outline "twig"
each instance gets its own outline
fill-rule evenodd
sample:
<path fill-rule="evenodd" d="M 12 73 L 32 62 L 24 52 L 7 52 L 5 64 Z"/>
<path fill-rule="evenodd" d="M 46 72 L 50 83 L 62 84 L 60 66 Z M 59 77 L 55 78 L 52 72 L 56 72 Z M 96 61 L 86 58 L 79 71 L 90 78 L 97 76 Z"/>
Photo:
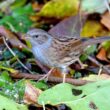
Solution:
<path fill-rule="evenodd" d="M 98 76 L 100 76 L 102 72 L 103 68 L 103 66 L 100 66 L 98 74 Z"/>
<path fill-rule="evenodd" d="M 110 70 L 105 66 L 103 65 L 95 59 L 90 56 L 88 56 L 88 59 L 93 62 L 100 67 L 101 67 L 109 74 L 110 74 Z"/>
<path fill-rule="evenodd" d="M 43 78 L 43 75 L 39 75 L 24 73 L 18 73 L 14 74 L 11 74 L 12 77 L 18 79 L 23 78 L 28 79 L 39 80 L 42 76 Z M 66 83 L 70 83 L 77 86 L 83 85 L 91 82 L 95 82 L 93 81 L 82 80 L 78 79 L 66 78 L 65 81 Z M 63 78 L 56 77 L 50 76 L 49 75 L 48 80 L 49 82 L 62 83 L 63 79 Z"/>
<path fill-rule="evenodd" d="M 2 37 L 4 42 L 4 43 L 13 56 L 17 58 L 15 59 L 21 64 L 23 68 L 27 70 L 27 71 L 32 74 L 34 73 L 30 71 L 19 59 L 13 51 L 8 45 L 4 36 Z"/>
<path fill-rule="evenodd" d="M 47 78 L 47 80 L 50 74 L 51 74 L 54 69 L 54 67 L 53 67 L 49 70 L 48 74 L 47 72 L 45 76 L 44 74 L 38 81 L 42 80 Z"/>

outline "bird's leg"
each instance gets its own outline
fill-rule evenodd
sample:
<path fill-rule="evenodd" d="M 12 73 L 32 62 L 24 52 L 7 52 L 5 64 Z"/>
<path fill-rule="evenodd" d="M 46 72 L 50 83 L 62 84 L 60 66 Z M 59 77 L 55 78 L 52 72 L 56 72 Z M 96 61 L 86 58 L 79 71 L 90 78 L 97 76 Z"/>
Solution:
<path fill-rule="evenodd" d="M 82 70 L 83 69 L 86 67 L 87 67 L 87 65 L 82 63 L 79 58 L 76 58 L 75 61 L 77 61 L 80 65 Z"/>
<path fill-rule="evenodd" d="M 52 67 L 47 74 L 40 78 L 38 81 L 45 79 L 48 80 L 49 75 L 51 74 L 54 69 L 54 67 Z"/>
<path fill-rule="evenodd" d="M 65 83 L 66 75 L 67 74 L 63 72 L 63 83 Z"/>
<path fill-rule="evenodd" d="M 66 76 L 68 72 L 68 67 L 66 66 L 62 66 L 61 70 L 63 75 L 63 83 L 65 83 Z"/>
<path fill-rule="evenodd" d="M 99 72 L 98 71 L 98 76 L 100 76 L 103 69 L 103 65 L 100 65 Z"/>

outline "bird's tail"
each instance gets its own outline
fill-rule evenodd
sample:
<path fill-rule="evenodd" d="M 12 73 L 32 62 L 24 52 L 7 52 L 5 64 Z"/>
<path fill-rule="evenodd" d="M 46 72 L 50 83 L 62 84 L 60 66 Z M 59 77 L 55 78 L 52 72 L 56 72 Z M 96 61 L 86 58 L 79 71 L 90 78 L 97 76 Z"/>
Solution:
<path fill-rule="evenodd" d="M 91 45 L 94 44 L 101 43 L 105 41 L 110 41 L 110 36 L 102 36 L 104 37 L 91 38 L 83 38 L 81 39 L 83 43 L 83 46 Z"/>

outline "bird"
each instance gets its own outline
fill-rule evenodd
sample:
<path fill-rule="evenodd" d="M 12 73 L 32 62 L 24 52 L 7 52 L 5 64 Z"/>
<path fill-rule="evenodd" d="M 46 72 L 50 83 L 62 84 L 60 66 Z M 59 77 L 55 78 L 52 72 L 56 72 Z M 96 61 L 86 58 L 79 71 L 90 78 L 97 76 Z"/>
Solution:
<path fill-rule="evenodd" d="M 85 48 L 89 45 L 91 45 L 103 42 L 104 41 L 110 40 L 110 37 L 108 36 L 99 37 L 95 38 L 85 38 L 77 37 L 61 38 L 55 37 L 50 34 L 44 30 L 35 28 L 28 31 L 27 34 L 29 40 L 32 46 L 32 52 L 37 60 L 42 64 L 46 66 L 51 67 L 59 68 L 62 72 L 67 73 L 68 69 L 68 66 L 77 61 L 81 66 L 83 69 L 85 65 L 79 60 L 80 55 L 83 53 Z"/>

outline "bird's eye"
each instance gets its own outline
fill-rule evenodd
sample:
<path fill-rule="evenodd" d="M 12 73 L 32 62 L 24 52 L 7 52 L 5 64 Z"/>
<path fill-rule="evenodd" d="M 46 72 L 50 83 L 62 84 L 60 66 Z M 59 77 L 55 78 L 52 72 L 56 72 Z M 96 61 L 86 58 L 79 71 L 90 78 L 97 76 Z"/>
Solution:
<path fill-rule="evenodd" d="M 35 35 L 32 37 L 37 38 L 39 37 L 39 35 Z"/>

